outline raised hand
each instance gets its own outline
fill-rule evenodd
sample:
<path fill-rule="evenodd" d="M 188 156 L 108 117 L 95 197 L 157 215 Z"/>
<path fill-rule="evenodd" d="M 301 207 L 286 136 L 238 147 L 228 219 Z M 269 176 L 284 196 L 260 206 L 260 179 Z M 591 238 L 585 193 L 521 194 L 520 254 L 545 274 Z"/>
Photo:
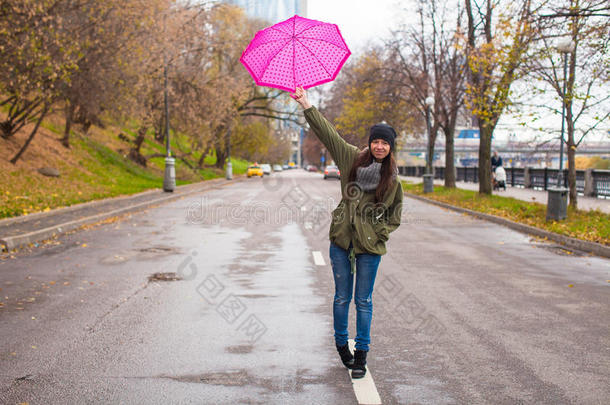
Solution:
<path fill-rule="evenodd" d="M 291 97 L 297 101 L 303 108 L 303 109 L 307 109 L 311 107 L 311 105 L 308 100 L 306 91 L 300 86 L 298 86 L 293 94 L 291 94 Z"/>

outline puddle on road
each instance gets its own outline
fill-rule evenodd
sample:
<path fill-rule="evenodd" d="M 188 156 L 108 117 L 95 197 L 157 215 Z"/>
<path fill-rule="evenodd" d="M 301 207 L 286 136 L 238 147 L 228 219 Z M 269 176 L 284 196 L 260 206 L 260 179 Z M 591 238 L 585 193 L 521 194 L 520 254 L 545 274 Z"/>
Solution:
<path fill-rule="evenodd" d="M 233 386 L 243 386 L 248 384 L 249 380 L 248 374 L 243 370 L 232 372 L 226 372 L 208 373 L 197 375 L 167 376 L 159 376 L 162 378 L 168 378 L 176 381 L 190 383 L 202 383 L 214 385 Z"/>
<path fill-rule="evenodd" d="M 529 239 L 532 246 L 543 249 L 561 256 L 567 256 L 582 257 L 587 255 L 586 253 L 581 251 L 565 247 L 561 245 L 540 241 L 536 239 Z"/>
<path fill-rule="evenodd" d="M 253 348 L 253 345 L 234 345 L 236 346 L 231 346 L 225 347 L 225 351 L 229 353 L 236 354 L 246 354 L 252 352 Z"/>
<path fill-rule="evenodd" d="M 175 247 L 160 245 L 120 251 L 113 255 L 102 257 L 99 261 L 100 264 L 111 265 L 121 264 L 135 258 L 138 260 L 152 260 L 160 257 L 180 254 L 181 250 Z"/>
<path fill-rule="evenodd" d="M 151 247 L 144 248 L 138 249 L 135 250 L 139 252 L 150 253 L 178 253 L 178 249 L 172 247 L 164 246 L 153 246 Z"/>
<path fill-rule="evenodd" d="M 148 277 L 149 281 L 178 281 L 183 279 L 174 272 L 159 272 L 153 274 Z"/>

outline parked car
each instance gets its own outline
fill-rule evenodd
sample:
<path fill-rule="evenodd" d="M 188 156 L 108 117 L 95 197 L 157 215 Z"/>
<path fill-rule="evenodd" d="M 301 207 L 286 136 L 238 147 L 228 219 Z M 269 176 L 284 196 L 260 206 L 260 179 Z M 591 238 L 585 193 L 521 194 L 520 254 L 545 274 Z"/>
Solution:
<path fill-rule="evenodd" d="M 247 177 L 249 178 L 253 176 L 256 176 L 263 177 L 264 174 L 262 168 L 258 165 L 250 165 L 247 170 Z"/>
<path fill-rule="evenodd" d="M 273 165 L 273 171 L 279 172 L 283 171 L 283 169 L 281 165 L 277 164 L 275 165 Z"/>
<path fill-rule="evenodd" d="M 318 168 L 316 166 L 312 165 L 307 165 L 305 168 L 306 171 L 311 172 L 317 172 L 318 170 Z"/>
<path fill-rule="evenodd" d="M 324 179 L 331 177 L 340 179 L 340 171 L 338 167 L 334 165 L 330 165 L 326 167 L 324 171 Z"/>
<path fill-rule="evenodd" d="M 289 170 L 290 168 L 290 166 L 286 164 L 282 166 L 283 170 Z"/>
<path fill-rule="evenodd" d="M 272 170 L 271 171 L 271 166 L 268 164 L 261 164 L 260 166 L 262 170 L 265 175 L 270 175 Z"/>

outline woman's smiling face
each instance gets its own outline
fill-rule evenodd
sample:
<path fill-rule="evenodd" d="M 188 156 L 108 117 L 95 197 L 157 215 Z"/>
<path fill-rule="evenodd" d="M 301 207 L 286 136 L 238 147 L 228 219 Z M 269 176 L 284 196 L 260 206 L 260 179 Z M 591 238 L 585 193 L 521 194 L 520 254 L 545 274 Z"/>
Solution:
<path fill-rule="evenodd" d="M 370 148 L 371 152 L 375 159 L 379 161 L 383 160 L 390 152 L 390 144 L 382 139 L 375 139 L 370 143 Z"/>

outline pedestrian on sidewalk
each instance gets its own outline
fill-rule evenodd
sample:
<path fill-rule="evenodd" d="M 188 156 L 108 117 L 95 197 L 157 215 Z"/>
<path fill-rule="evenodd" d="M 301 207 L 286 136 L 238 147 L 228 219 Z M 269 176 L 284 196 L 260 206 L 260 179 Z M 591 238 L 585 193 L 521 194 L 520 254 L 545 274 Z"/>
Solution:
<path fill-rule="evenodd" d="M 499 156 L 497 150 L 495 150 L 493 151 L 493 155 L 491 158 L 491 163 L 492 173 L 495 172 L 496 168 L 503 165 L 501 164 L 503 164 L 501 156 Z"/>
<path fill-rule="evenodd" d="M 303 107 L 305 118 L 316 135 L 329 151 L 342 174 L 341 179 L 342 199 L 332 214 L 332 220 L 329 231 L 330 247 L 329 252 L 335 284 L 333 311 L 335 344 L 344 365 L 352 370 L 352 378 L 362 378 L 366 373 L 366 358 L 369 350 L 372 315 L 372 295 L 376 276 L 382 255 L 386 253 L 386 244 L 390 233 L 399 227 L 401 219 L 403 192 L 401 184 L 397 177 L 398 172 L 394 156 L 396 132 L 391 126 L 382 123 L 374 125 L 369 130 L 368 147 L 361 150 L 345 141 L 319 111 L 309 103 L 306 93 L 302 87 L 298 87 L 292 97 Z M 356 331 L 354 356 L 348 348 L 348 321 L 349 307 L 354 291 L 354 274 L 355 278 Z"/>

